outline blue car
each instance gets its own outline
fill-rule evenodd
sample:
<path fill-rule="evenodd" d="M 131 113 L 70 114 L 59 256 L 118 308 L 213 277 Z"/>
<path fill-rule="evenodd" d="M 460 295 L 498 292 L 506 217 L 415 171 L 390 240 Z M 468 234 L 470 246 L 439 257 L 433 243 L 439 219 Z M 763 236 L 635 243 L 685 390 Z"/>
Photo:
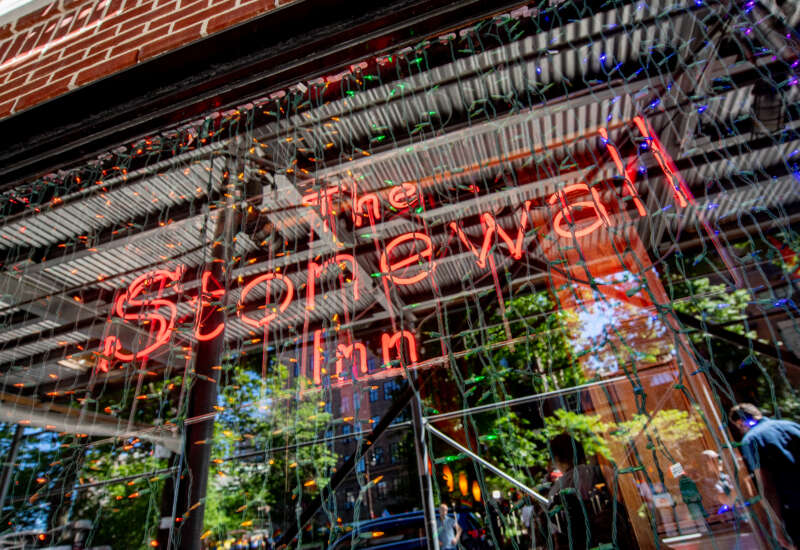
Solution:
<path fill-rule="evenodd" d="M 331 545 L 327 550 L 343 550 L 349 548 L 355 549 L 398 550 L 427 549 L 424 519 L 424 514 L 421 510 L 407 513 L 373 519 L 361 522 Z M 463 530 L 459 546 L 467 550 L 489 550 L 492 546 L 478 520 L 473 514 L 460 512 L 457 519 Z"/>

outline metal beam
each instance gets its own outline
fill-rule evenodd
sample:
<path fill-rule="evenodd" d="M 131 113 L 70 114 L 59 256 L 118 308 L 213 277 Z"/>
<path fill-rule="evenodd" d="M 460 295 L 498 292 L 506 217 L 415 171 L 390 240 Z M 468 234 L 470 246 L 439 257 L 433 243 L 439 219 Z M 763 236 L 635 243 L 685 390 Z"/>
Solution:
<path fill-rule="evenodd" d="M 496 475 L 504 479 L 528 495 L 534 500 L 545 507 L 549 506 L 549 500 L 545 497 L 511 476 L 462 445 L 433 427 L 430 423 L 426 422 L 424 425 L 426 431 L 437 437 L 449 445 L 481 465 Z"/>
<path fill-rule="evenodd" d="M 44 403 L 32 398 L 4 393 L 0 393 L 0 421 L 40 427 L 49 430 L 77 434 L 82 434 L 127 439 L 138 437 L 163 446 L 177 453 L 181 452 L 180 438 L 167 430 L 163 430 L 137 424 L 130 426 L 126 420 L 108 415 L 90 412 L 52 403 Z"/>

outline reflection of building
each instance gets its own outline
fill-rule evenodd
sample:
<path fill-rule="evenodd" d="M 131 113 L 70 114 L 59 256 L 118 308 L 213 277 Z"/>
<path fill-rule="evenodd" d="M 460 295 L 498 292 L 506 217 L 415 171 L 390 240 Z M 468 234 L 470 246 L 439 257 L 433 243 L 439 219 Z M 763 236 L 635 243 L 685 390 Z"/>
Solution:
<path fill-rule="evenodd" d="M 408 425 L 407 413 L 400 413 L 393 422 L 395 429 L 391 429 L 380 439 L 371 446 L 367 454 L 356 463 L 355 476 L 363 476 L 366 483 L 373 479 L 373 484 L 361 497 L 363 501 L 360 516 L 376 517 L 387 511 L 393 514 L 409 510 L 409 486 L 413 487 L 412 494 L 418 491 L 411 483 L 416 483 L 415 479 L 409 477 L 409 464 L 414 458 L 408 455 L 411 429 Z M 338 417 L 342 419 L 340 434 L 345 437 L 336 441 L 333 446 L 340 457 L 347 458 L 355 452 L 357 442 L 370 432 L 388 410 L 404 381 L 402 376 L 375 378 L 363 387 L 356 389 L 352 386 L 343 386 L 333 390 L 334 401 L 338 406 Z M 342 486 L 337 495 L 337 505 L 344 522 L 352 521 L 355 502 L 360 493 L 360 483 L 355 479 L 351 479 Z"/>
<path fill-rule="evenodd" d="M 390 410 L 407 384 L 403 369 L 392 364 L 384 364 L 381 359 L 381 347 L 377 354 L 367 353 L 364 359 L 367 366 L 367 373 L 360 372 L 361 357 L 342 357 L 341 353 L 320 353 L 320 362 L 302 373 L 308 375 L 306 380 L 313 382 L 313 368 L 319 368 L 322 374 L 322 398 L 325 402 L 324 410 L 332 415 L 330 426 L 318 440 L 329 446 L 338 458 L 337 468 L 355 453 L 359 445 Z M 336 493 L 336 515 L 343 523 L 353 521 L 357 499 L 361 499 L 358 514 L 362 518 L 377 517 L 382 514 L 406 512 L 419 507 L 419 502 L 414 498 L 419 492 L 418 484 L 413 473 L 415 469 L 409 410 L 405 406 L 392 420 L 387 430 L 377 441 L 370 445 L 356 462 L 353 473 Z M 301 375 L 300 358 L 285 356 L 283 360 L 294 366 L 287 386 L 297 386 L 296 378 Z M 365 491 L 360 490 L 363 485 L 370 485 Z"/>

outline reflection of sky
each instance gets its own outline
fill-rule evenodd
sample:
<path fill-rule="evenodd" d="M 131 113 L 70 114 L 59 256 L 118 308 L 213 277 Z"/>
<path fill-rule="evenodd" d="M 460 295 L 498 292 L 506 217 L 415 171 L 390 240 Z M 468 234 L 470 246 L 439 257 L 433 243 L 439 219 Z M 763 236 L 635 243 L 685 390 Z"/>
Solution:
<path fill-rule="evenodd" d="M 613 373 L 619 370 L 619 366 L 613 354 L 599 354 L 598 351 L 607 346 L 607 331 L 614 323 L 613 317 L 602 311 L 600 307 L 590 306 L 578 312 L 579 337 L 573 341 L 573 348 L 575 352 L 580 353 L 591 351 L 583 358 L 584 366 L 590 370 L 601 373 Z"/>
<path fill-rule="evenodd" d="M 247 378 L 243 390 L 239 395 L 240 397 L 244 395 L 253 399 L 243 402 L 237 402 L 232 404 L 227 401 L 225 394 L 220 393 L 217 398 L 217 404 L 222 409 L 218 417 L 224 418 L 230 422 L 235 422 L 236 416 L 230 414 L 234 409 L 239 412 L 244 411 L 247 416 L 253 419 L 264 420 L 268 418 L 272 413 L 273 409 L 273 399 L 269 394 L 269 389 L 266 394 L 262 389 L 262 385 L 260 376 L 253 372 L 244 370 L 241 374 Z"/>
<path fill-rule="evenodd" d="M 592 291 L 593 298 L 584 302 L 575 311 L 577 321 L 575 326 L 577 338 L 573 340 L 573 351 L 582 357 L 584 367 L 600 374 L 611 374 L 620 370 L 619 359 L 638 361 L 654 351 L 662 353 L 667 350 L 666 343 L 663 338 L 667 332 L 666 328 L 659 317 L 648 310 L 611 298 L 597 291 Z M 639 286 L 638 278 L 626 272 L 594 279 L 599 287 L 611 286 L 616 290 L 626 294 Z"/>

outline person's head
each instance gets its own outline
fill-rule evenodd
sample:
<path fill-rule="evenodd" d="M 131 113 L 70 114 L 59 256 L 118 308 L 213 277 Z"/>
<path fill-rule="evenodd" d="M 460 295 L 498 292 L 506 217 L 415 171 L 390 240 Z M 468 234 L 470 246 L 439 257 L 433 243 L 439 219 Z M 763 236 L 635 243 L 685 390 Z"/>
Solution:
<path fill-rule="evenodd" d="M 569 470 L 579 464 L 585 463 L 586 460 L 584 450 L 582 445 L 567 433 L 561 433 L 550 441 L 550 447 L 555 463 L 562 472 Z"/>
<path fill-rule="evenodd" d="M 442 503 L 439 507 L 440 517 L 444 519 L 447 515 L 449 509 L 447 504 L 446 503 Z"/>
<path fill-rule="evenodd" d="M 722 462 L 719 454 L 713 450 L 708 449 L 701 452 L 703 459 L 702 463 L 703 465 L 703 469 L 706 475 L 713 476 L 717 475 L 722 469 Z"/>
<path fill-rule="evenodd" d="M 729 419 L 730 423 L 736 426 L 742 433 L 746 433 L 763 419 L 763 415 L 759 409 L 754 405 L 749 403 L 740 403 L 731 408 L 729 412 Z"/>

